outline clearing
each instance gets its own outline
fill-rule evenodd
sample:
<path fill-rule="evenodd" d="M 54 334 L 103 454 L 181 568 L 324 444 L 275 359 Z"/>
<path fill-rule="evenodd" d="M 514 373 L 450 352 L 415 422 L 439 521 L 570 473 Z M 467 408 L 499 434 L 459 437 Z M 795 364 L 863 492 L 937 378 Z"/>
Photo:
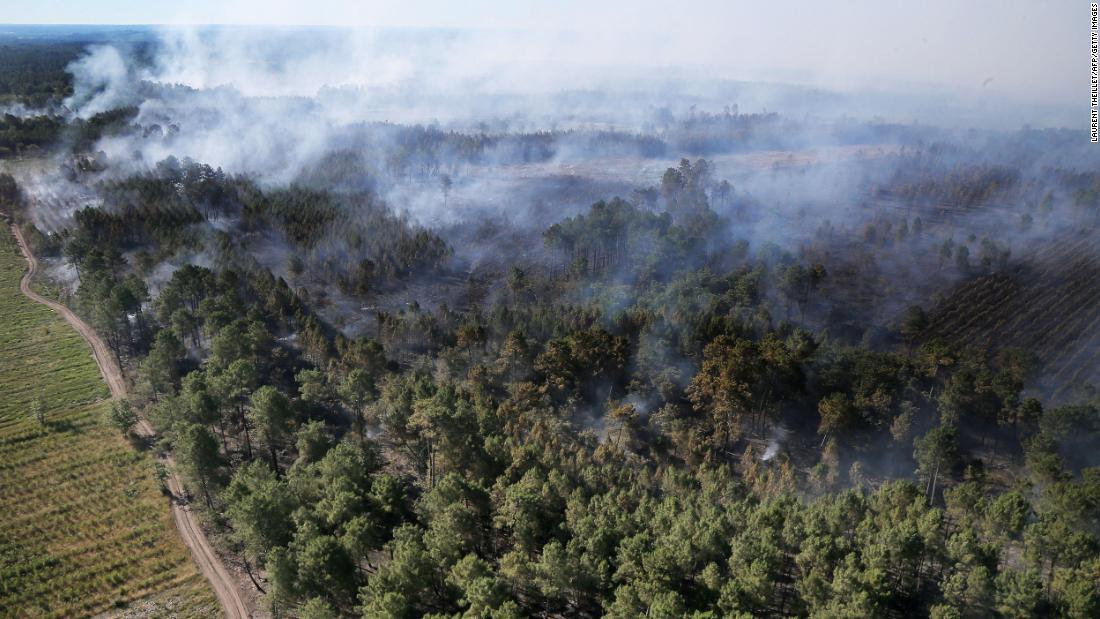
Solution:
<path fill-rule="evenodd" d="M 215 616 L 220 610 L 212 591 L 174 531 L 171 515 L 155 481 L 152 457 L 134 450 L 116 430 L 101 422 L 109 394 L 85 341 L 57 313 L 24 297 L 18 289 L 26 265 L 11 234 L 0 234 L 0 315 L 5 318 L 0 334 L 0 617 L 56 617 L 135 612 L 143 616 Z M 45 412 L 45 426 L 41 426 L 28 415 L 36 398 Z"/>

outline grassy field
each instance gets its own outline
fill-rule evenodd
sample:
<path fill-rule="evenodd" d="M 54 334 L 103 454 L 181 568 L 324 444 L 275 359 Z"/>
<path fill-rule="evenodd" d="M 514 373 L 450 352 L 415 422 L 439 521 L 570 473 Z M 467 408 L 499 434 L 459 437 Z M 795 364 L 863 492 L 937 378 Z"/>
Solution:
<path fill-rule="evenodd" d="M 8 230 L 0 234 L 0 555 L 0 617 L 62 617 L 96 615 L 159 616 L 216 616 L 220 613 L 216 599 L 176 535 L 166 500 L 157 489 L 151 456 L 135 451 L 116 431 L 101 422 L 107 391 L 86 343 L 57 314 L 22 297 L 17 287 L 25 265 Z M 36 397 L 46 411 L 44 428 L 27 415 Z"/>

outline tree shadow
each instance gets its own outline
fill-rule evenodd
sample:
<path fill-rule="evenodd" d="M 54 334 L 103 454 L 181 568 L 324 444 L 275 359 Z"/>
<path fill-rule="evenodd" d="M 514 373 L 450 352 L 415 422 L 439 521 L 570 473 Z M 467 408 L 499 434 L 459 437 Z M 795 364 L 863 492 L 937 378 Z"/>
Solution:
<path fill-rule="evenodd" d="M 45 425 L 50 432 L 62 432 L 75 435 L 80 435 L 85 433 L 84 428 L 74 423 L 68 419 L 60 419 L 47 421 Z"/>
<path fill-rule="evenodd" d="M 156 444 L 153 437 L 139 435 L 132 432 L 128 432 L 126 437 L 130 445 L 136 450 L 143 453 L 147 453 L 155 450 Z"/>

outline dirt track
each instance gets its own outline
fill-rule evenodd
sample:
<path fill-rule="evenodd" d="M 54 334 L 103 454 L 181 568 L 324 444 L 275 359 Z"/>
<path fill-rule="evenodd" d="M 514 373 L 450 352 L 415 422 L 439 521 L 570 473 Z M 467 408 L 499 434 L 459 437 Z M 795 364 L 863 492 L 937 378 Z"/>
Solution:
<path fill-rule="evenodd" d="M 252 616 L 236 583 L 211 547 L 195 515 L 181 499 L 184 495 L 175 471 L 174 462 L 168 456 L 159 456 L 160 461 L 165 463 L 169 472 L 167 484 L 172 496 L 171 504 L 173 519 L 180 534 L 200 570 L 211 584 L 226 615 L 231 619 L 245 619 Z M 91 327 L 65 306 L 45 298 L 33 291 L 29 285 L 38 268 L 37 260 L 30 250 L 17 226 L 12 224 L 11 228 L 29 268 L 20 281 L 20 290 L 26 297 L 49 308 L 58 313 L 89 343 L 98 366 L 114 398 L 126 397 L 126 385 L 120 370 L 105 343 Z M 140 436 L 151 437 L 155 434 L 150 424 L 144 418 L 137 423 L 136 431 Z"/>

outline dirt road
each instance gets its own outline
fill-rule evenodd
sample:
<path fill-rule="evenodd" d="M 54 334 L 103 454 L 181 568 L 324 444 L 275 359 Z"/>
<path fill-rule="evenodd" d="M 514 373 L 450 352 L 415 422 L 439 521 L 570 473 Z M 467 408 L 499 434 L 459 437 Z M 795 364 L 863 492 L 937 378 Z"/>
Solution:
<path fill-rule="evenodd" d="M 160 461 L 165 463 L 169 472 L 167 484 L 172 496 L 171 502 L 173 519 L 180 535 L 203 574 L 211 584 L 227 616 L 231 619 L 248 619 L 251 614 L 234 580 L 210 545 L 195 515 L 185 503 L 180 500 L 184 495 L 175 471 L 175 464 L 169 457 L 159 456 Z M 38 262 L 26 243 L 18 226 L 12 224 L 11 228 L 29 268 L 20 281 L 20 290 L 28 298 L 47 307 L 60 314 L 91 346 L 95 360 L 109 388 L 113 398 L 121 398 L 126 396 L 126 385 L 121 372 L 106 344 L 90 326 L 65 306 L 43 297 L 32 290 L 30 284 L 38 268 Z M 141 419 L 135 428 L 139 435 L 151 438 L 155 431 L 146 420 Z"/>

